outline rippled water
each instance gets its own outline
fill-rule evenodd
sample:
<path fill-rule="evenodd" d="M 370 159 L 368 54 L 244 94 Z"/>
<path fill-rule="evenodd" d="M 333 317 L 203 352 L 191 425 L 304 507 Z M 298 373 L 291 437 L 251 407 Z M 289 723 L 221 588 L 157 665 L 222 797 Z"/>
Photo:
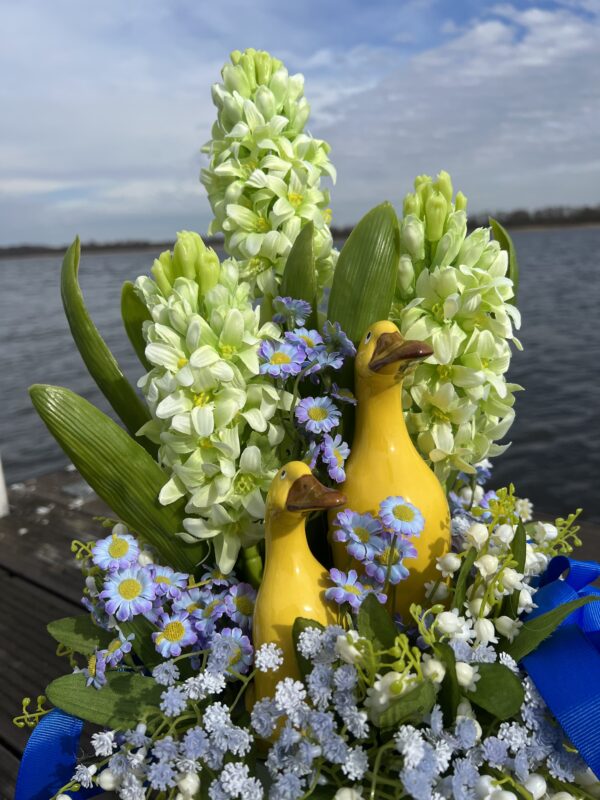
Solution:
<path fill-rule="evenodd" d="M 583 505 L 587 519 L 600 521 L 600 377 L 599 274 L 600 228 L 518 231 L 514 236 L 521 267 L 520 307 L 524 320 L 521 336 L 525 351 L 514 356 L 510 376 L 528 390 L 518 395 L 516 423 L 508 434 L 514 445 L 496 461 L 495 486 L 513 480 L 521 494 L 527 495 L 543 510 L 559 514 Z M 59 287 L 60 258 L 51 257 L 0 261 L 0 361 L 1 389 L 0 444 L 7 481 L 18 481 L 65 465 L 66 459 L 31 407 L 26 388 L 37 381 L 67 386 L 108 411 L 107 405 L 89 377 L 73 343 L 62 310 Z M 139 378 L 139 365 L 122 330 L 119 307 L 121 283 L 148 270 L 153 256 L 146 252 L 84 255 L 80 277 L 90 312 L 108 344 L 132 382 Z"/>

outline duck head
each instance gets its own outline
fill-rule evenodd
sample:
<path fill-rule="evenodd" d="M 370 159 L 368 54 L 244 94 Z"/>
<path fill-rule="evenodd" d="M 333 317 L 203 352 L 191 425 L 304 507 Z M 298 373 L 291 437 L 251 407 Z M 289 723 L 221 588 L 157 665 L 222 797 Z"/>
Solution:
<path fill-rule="evenodd" d="M 292 461 L 282 467 L 274 477 L 269 490 L 266 503 L 268 517 L 283 515 L 298 518 L 306 516 L 310 511 L 327 510 L 341 506 L 347 501 L 343 494 L 320 483 L 312 474 L 307 464 L 299 461 Z"/>
<path fill-rule="evenodd" d="M 376 385 L 383 389 L 400 382 L 410 367 L 433 354 L 433 350 L 427 343 L 415 340 L 406 340 L 393 322 L 386 320 L 372 324 L 364 335 L 358 347 L 355 365 L 356 376 L 371 384 Z"/>

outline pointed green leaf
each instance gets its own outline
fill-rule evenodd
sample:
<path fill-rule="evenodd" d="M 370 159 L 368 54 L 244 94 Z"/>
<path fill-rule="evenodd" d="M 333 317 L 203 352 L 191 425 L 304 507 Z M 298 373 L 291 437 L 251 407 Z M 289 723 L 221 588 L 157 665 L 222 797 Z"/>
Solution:
<path fill-rule="evenodd" d="M 499 242 L 501 249 L 507 251 L 508 255 L 508 277 L 513 281 L 514 291 L 514 297 L 512 300 L 513 304 L 516 304 L 519 284 L 519 269 L 514 245 L 508 231 L 496 220 L 490 217 L 489 222 L 495 239 Z"/>
<path fill-rule="evenodd" d="M 76 717 L 107 728 L 124 730 L 134 728 L 146 712 L 158 709 L 163 688 L 152 679 L 131 673 L 108 672 L 106 685 L 99 690 L 86 685 L 86 677 L 81 673 L 75 673 L 63 676 L 50 683 L 46 689 L 46 695 L 53 705 Z"/>
<path fill-rule="evenodd" d="M 535 649 L 558 628 L 561 623 L 572 613 L 589 602 L 599 601 L 600 597 L 595 595 L 589 595 L 574 600 L 557 607 L 545 613 L 525 621 L 519 633 L 512 643 L 503 648 L 515 661 L 519 662 Z"/>
<path fill-rule="evenodd" d="M 93 621 L 89 613 L 75 616 L 63 618 L 50 622 L 47 626 L 47 630 L 56 641 L 75 652 L 88 656 L 92 654 L 98 649 L 106 648 L 116 636 L 98 627 Z"/>
<path fill-rule="evenodd" d="M 65 254 L 61 274 L 61 292 L 65 313 L 75 342 L 90 374 L 132 436 L 150 419 L 148 410 L 138 394 L 125 377 L 117 362 L 89 316 L 78 281 L 78 273 L 80 258 L 80 243 L 77 237 Z M 144 438 L 143 443 L 148 446 L 151 452 L 155 452 L 155 446 Z"/>
<path fill-rule="evenodd" d="M 467 693 L 468 700 L 488 712 L 498 720 L 507 720 L 517 715 L 524 700 L 524 690 L 520 679 L 507 667 L 499 663 L 482 663 L 477 665 L 479 676 L 475 690 Z"/>
<path fill-rule="evenodd" d="M 527 541 L 526 531 L 523 522 L 519 521 L 514 537 L 511 543 L 511 552 L 516 564 L 515 569 L 520 573 L 524 573 L 526 557 L 526 539 Z M 504 601 L 502 610 L 504 615 L 508 616 L 515 620 L 518 615 L 519 592 L 513 592 Z"/>
<path fill-rule="evenodd" d="M 395 290 L 400 252 L 398 220 L 393 207 L 387 202 L 374 208 L 363 217 L 352 231 L 341 251 L 334 274 L 328 309 L 328 319 L 339 323 L 347 335 L 356 343 L 372 323 L 388 318 Z"/>
<path fill-rule="evenodd" d="M 445 666 L 446 672 L 442 682 L 438 697 L 440 705 L 442 709 L 445 723 L 448 727 L 452 724 L 456 717 L 457 710 L 462 696 L 456 673 L 456 660 L 454 652 L 448 644 L 444 643 L 439 643 L 435 645 L 435 655 Z"/>
<path fill-rule="evenodd" d="M 467 583 L 472 568 L 477 556 L 477 550 L 473 547 L 468 550 L 465 556 L 457 579 L 451 607 L 462 610 L 465 600 L 466 595 Z"/>
<path fill-rule="evenodd" d="M 317 287 L 315 270 L 313 240 L 314 224 L 310 220 L 300 231 L 288 255 L 281 283 L 281 296 L 304 300 L 310 303 L 312 308 L 312 315 L 307 321 L 307 327 L 313 327 L 316 323 L 316 309 Z"/>
<path fill-rule="evenodd" d="M 299 652 L 298 645 L 298 641 L 301 633 L 308 628 L 316 628 L 320 630 L 324 630 L 324 626 L 319 622 L 306 618 L 299 617 L 294 620 L 292 631 L 292 637 L 294 645 L 298 667 L 303 677 L 312 671 L 314 665 Z"/>
<path fill-rule="evenodd" d="M 128 337 L 141 363 L 148 372 L 153 367 L 147 360 L 145 356 L 145 351 L 146 343 L 142 331 L 144 322 L 152 318 L 146 306 L 137 294 L 133 283 L 128 281 L 123 284 L 121 296 L 121 313 L 124 326 Z"/>
<path fill-rule="evenodd" d="M 155 548 L 165 562 L 177 569 L 189 571 L 204 558 L 208 547 L 205 542 L 188 545 L 175 535 L 183 530 L 185 499 L 164 507 L 158 502 L 158 495 L 168 477 L 150 455 L 118 425 L 83 398 L 65 388 L 45 385 L 34 385 L 29 389 L 33 404 L 44 422 L 82 476 L 123 522 Z"/>
<path fill-rule="evenodd" d="M 369 594 L 362 603 L 358 614 L 357 623 L 358 632 L 361 637 L 371 640 L 374 644 L 375 648 L 379 650 L 386 650 L 394 646 L 398 632 L 390 615 L 374 594 Z"/>
<path fill-rule="evenodd" d="M 432 683 L 428 681 L 422 681 L 405 694 L 392 701 L 391 705 L 377 717 L 375 724 L 382 728 L 393 727 L 411 721 L 421 722 L 426 714 L 430 712 L 436 701 L 436 691 Z"/>
<path fill-rule="evenodd" d="M 126 636 L 134 633 L 134 640 L 131 642 L 133 651 L 143 665 L 148 668 L 152 668 L 162 660 L 155 647 L 152 637 L 152 633 L 158 629 L 148 620 L 142 616 L 137 616 L 128 622 L 119 623 L 119 626 Z"/>

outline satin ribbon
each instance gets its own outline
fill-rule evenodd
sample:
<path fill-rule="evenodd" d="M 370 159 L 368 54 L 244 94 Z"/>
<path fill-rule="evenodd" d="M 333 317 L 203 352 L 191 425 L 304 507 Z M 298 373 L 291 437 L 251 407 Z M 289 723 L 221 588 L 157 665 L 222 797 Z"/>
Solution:
<path fill-rule="evenodd" d="M 72 777 L 76 767 L 79 742 L 83 725 L 81 720 L 55 708 L 42 717 L 29 738 L 20 764 L 14 800 L 50 800 Z M 100 793 L 101 789 L 95 788 L 67 792 L 71 800 L 84 800 Z"/>
<path fill-rule="evenodd" d="M 600 778 L 600 602 L 591 602 L 578 609 L 565 619 L 558 629 L 522 661 L 523 665 L 548 707 L 560 724 L 568 738 L 597 777 Z M 586 596 L 600 595 L 600 590 L 589 585 L 600 576 L 600 563 L 570 559 L 562 555 L 552 559 L 540 583 L 540 588 L 535 595 L 536 609 L 527 616 L 528 621 L 570 601 Z M 564 580 L 559 579 L 568 569 L 568 574 Z"/>

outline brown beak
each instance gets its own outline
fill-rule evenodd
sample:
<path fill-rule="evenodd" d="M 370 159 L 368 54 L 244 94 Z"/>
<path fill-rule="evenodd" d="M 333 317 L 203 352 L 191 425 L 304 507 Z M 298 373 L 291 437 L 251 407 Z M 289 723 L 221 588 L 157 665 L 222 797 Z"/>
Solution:
<path fill-rule="evenodd" d="M 342 493 L 326 487 L 311 475 L 304 475 L 294 481 L 289 491 L 286 506 L 289 512 L 319 510 L 328 510 L 345 504 L 346 498 Z"/>
<path fill-rule="evenodd" d="M 427 358 L 433 354 L 433 350 L 427 343 L 414 340 L 404 340 L 399 332 L 383 333 L 378 339 L 375 349 L 369 363 L 369 368 L 373 371 L 377 372 L 387 365 L 398 362 L 411 362 Z"/>

